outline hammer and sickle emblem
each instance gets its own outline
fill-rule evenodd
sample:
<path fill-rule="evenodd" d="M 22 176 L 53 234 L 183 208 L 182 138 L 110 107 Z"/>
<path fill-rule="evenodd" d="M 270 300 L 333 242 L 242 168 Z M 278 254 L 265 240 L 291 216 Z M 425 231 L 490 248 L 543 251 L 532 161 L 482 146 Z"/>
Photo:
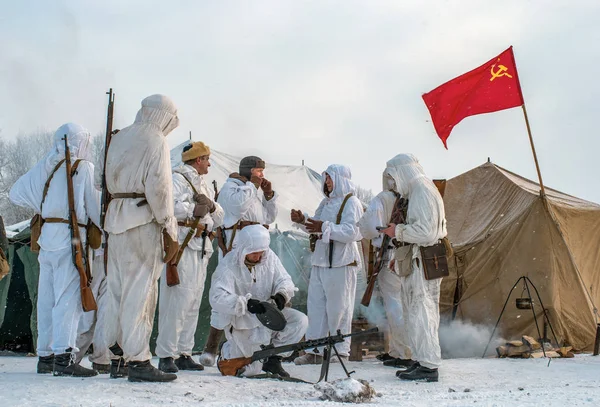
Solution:
<path fill-rule="evenodd" d="M 494 69 L 496 65 L 497 64 L 493 64 L 490 70 L 492 77 L 490 78 L 490 82 L 499 77 L 506 76 L 512 79 L 512 75 L 506 72 L 508 69 L 506 66 L 502 65 L 498 65 L 498 69 L 495 71 Z"/>

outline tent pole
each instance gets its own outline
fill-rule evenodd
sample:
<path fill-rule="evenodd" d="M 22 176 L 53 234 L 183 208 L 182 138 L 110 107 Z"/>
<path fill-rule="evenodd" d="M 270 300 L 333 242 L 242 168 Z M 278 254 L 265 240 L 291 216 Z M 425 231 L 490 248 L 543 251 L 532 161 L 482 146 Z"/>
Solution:
<path fill-rule="evenodd" d="M 543 183 L 536 152 L 532 136 L 532 134 L 529 122 L 526 107 L 524 102 L 522 106 L 523 112 L 528 133 L 530 143 L 532 150 L 533 155 L 537 173 L 539 181 L 541 193 L 542 196 L 545 196 L 545 189 Z"/>

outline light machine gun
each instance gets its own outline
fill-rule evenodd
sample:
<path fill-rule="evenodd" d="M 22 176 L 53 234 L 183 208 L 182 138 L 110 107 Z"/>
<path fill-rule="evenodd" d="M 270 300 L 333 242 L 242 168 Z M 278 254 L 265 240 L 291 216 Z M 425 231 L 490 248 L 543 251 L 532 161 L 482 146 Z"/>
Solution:
<path fill-rule="evenodd" d="M 338 358 L 348 378 L 354 371 L 348 372 L 334 344 L 343 342 L 345 338 L 379 332 L 377 327 L 349 334 L 342 335 L 339 329 L 336 335 L 275 347 L 271 344 L 266 346 L 261 344 L 261 350 L 255 352 L 252 356 L 247 358 L 219 359 L 217 366 L 222 375 L 227 376 L 240 376 L 243 372 L 245 367 L 251 363 L 260 360 L 265 360 L 272 356 L 283 353 L 316 348 L 324 346 L 323 360 L 319 382 L 323 380 L 327 381 L 331 355 L 332 357 L 332 350 Z"/>

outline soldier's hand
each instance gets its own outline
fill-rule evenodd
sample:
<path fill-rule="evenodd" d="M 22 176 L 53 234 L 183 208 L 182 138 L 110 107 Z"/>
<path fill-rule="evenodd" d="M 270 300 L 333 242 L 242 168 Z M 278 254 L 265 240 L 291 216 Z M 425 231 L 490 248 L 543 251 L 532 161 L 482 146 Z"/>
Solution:
<path fill-rule="evenodd" d="M 276 304 L 278 309 L 281 310 L 285 307 L 286 301 L 285 297 L 280 293 L 278 293 L 273 296 L 269 297 L 274 300 Z"/>
<path fill-rule="evenodd" d="M 299 210 L 296 210 L 292 209 L 291 212 L 291 220 L 296 223 L 303 224 L 304 224 L 305 220 L 304 214 Z"/>
<path fill-rule="evenodd" d="M 261 314 L 265 312 L 266 310 L 263 304 L 261 304 L 261 301 L 254 299 L 249 299 L 247 302 L 247 309 L 250 313 L 255 314 Z"/>
<path fill-rule="evenodd" d="M 167 232 L 166 230 L 162 230 L 163 238 L 163 248 L 164 252 L 163 263 L 169 263 L 174 260 L 176 256 L 179 249 L 179 245 L 177 241 L 173 241 L 173 240 Z"/>
<path fill-rule="evenodd" d="M 197 204 L 202 205 L 207 205 L 210 213 L 214 212 L 214 211 L 216 207 L 214 201 L 207 196 L 203 194 L 197 194 L 194 196 L 194 200 Z"/>
<path fill-rule="evenodd" d="M 259 189 L 262 183 L 262 178 L 258 177 L 259 176 L 252 175 L 250 179 L 250 183 L 251 181 L 257 189 Z"/>
<path fill-rule="evenodd" d="M 395 232 L 396 225 L 392 223 L 390 223 L 387 228 L 380 231 L 380 232 L 385 234 L 389 236 L 390 238 L 394 238 L 396 237 Z"/>
<path fill-rule="evenodd" d="M 306 228 L 309 233 L 318 233 L 322 232 L 322 229 L 323 221 L 318 220 L 310 218 L 305 223 Z"/>
<path fill-rule="evenodd" d="M 261 189 L 262 189 L 265 196 L 265 197 L 269 198 L 272 197 L 273 193 L 272 186 L 271 182 L 269 181 L 265 178 L 263 178 L 261 182 Z"/>
<path fill-rule="evenodd" d="M 193 216 L 196 218 L 203 218 L 209 211 L 209 206 L 205 204 L 195 204 L 193 212 Z"/>

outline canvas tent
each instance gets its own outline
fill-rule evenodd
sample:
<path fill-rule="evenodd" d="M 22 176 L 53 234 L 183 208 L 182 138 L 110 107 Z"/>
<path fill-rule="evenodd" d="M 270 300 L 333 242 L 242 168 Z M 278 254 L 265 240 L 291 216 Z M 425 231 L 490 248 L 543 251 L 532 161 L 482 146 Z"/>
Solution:
<path fill-rule="evenodd" d="M 280 195 L 278 199 L 278 215 L 271 230 L 271 249 L 275 251 L 290 274 L 299 290 L 293 301 L 295 307 L 306 313 L 306 296 L 310 271 L 310 253 L 308 249 L 308 235 L 294 228 L 290 219 L 290 210 L 295 207 L 312 213 L 322 199 L 320 175 L 306 166 L 292 166 L 268 164 L 264 174 L 273 184 L 274 190 Z M 7 227 L 7 235 L 9 242 L 9 259 L 12 263 L 11 273 L 0 282 L 0 348 L 11 347 L 11 343 L 31 341 L 34 350 L 36 336 L 36 305 L 39 270 L 37 255 L 29 250 L 29 220 Z M 215 179 L 220 189 L 230 173 L 238 171 L 240 158 L 212 150 L 211 155 L 211 167 L 206 180 L 210 183 Z M 196 334 L 196 351 L 201 349 L 208 331 L 210 315 L 210 308 L 207 296 L 210 285 L 210 277 L 217 264 L 217 256 L 212 256 L 208 269 L 208 276 L 199 317 L 199 322 Z M 187 141 L 171 150 L 172 167 L 181 164 L 181 152 Z M 153 341 L 157 335 L 157 323 L 155 323 Z M 216 251 L 216 240 L 213 244 Z"/>
<path fill-rule="evenodd" d="M 440 307 L 444 316 L 492 326 L 496 323 L 509 292 L 520 276 L 527 276 L 539 291 L 541 299 L 549 314 L 551 323 L 560 341 L 566 341 L 578 350 L 592 350 L 598 318 L 596 306 L 600 305 L 600 205 L 593 203 L 546 188 L 546 196 L 539 195 L 539 185 L 489 162 L 447 181 L 444 199 L 449 237 L 456 253 L 450 263 L 451 275 L 443 280 Z M 518 339 L 524 334 L 538 337 L 532 311 L 516 309 L 515 298 L 526 296 L 520 283 L 513 293 L 500 322 L 501 336 L 507 339 Z M 540 325 L 542 313 L 536 295 L 532 293 Z"/>

